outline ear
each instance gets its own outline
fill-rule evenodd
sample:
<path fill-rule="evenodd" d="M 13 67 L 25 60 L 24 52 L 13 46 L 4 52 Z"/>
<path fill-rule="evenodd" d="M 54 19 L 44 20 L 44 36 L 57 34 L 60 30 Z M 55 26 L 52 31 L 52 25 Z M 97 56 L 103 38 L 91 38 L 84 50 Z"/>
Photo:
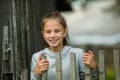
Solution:
<path fill-rule="evenodd" d="M 43 36 L 44 38 L 44 33 L 45 32 L 41 31 Z"/>
<path fill-rule="evenodd" d="M 65 29 L 65 30 L 64 36 L 65 38 L 68 33 L 68 28 Z"/>

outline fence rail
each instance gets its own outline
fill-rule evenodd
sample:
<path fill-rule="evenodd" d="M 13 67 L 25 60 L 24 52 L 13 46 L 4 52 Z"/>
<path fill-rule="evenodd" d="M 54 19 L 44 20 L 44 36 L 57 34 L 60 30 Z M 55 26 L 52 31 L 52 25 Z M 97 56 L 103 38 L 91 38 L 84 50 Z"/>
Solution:
<path fill-rule="evenodd" d="M 98 64 L 99 70 L 99 80 L 106 80 L 106 70 L 105 55 L 105 50 L 99 50 L 98 54 L 99 52 L 99 64 L 98 62 L 99 66 Z M 114 62 L 115 76 L 115 80 L 119 80 L 120 78 L 120 49 L 113 49 L 113 54 L 114 54 L 113 58 Z M 76 80 L 76 63 L 75 65 L 76 61 L 76 58 L 75 60 L 76 55 L 73 53 L 71 53 L 70 58 L 70 68 L 71 66 L 70 70 L 71 68 L 70 76 L 71 80 Z M 56 57 L 57 64 L 56 65 L 56 80 L 62 80 L 62 69 L 61 56 L 59 53 Z M 89 68 L 87 68 L 86 72 L 86 76 L 85 80 L 92 80 L 91 76 L 91 72 Z M 42 78 L 47 79 L 47 73 L 46 75 L 44 74 Z"/>

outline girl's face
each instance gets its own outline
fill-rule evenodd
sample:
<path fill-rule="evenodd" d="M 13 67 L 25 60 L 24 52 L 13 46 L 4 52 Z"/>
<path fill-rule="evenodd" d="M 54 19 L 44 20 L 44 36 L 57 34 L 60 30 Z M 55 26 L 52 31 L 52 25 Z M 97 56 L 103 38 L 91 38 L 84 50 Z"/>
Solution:
<path fill-rule="evenodd" d="M 51 19 L 47 21 L 46 22 L 43 29 L 42 34 L 43 32 L 43 36 L 45 40 L 49 46 L 50 49 L 55 48 L 59 48 L 60 49 L 61 48 L 62 50 L 63 46 L 63 40 L 67 33 L 67 29 L 64 29 L 64 28 L 58 21 L 54 19 Z"/>

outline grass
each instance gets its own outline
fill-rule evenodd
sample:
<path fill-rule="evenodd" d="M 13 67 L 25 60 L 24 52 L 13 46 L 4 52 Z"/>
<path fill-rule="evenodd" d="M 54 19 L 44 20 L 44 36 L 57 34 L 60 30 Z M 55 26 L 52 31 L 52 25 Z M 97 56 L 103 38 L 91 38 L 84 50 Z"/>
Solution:
<path fill-rule="evenodd" d="M 107 68 L 106 71 L 106 79 L 109 80 L 115 80 L 115 73 L 113 68 Z"/>

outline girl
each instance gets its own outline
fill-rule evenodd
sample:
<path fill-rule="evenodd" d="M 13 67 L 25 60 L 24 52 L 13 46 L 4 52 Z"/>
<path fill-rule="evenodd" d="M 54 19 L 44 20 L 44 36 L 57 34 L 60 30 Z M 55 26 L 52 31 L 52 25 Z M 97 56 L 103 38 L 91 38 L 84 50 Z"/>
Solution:
<path fill-rule="evenodd" d="M 71 52 L 75 53 L 76 57 L 76 70 L 77 75 L 76 79 L 79 80 L 85 80 L 85 76 L 86 66 L 87 66 L 91 69 L 92 75 L 91 75 L 94 80 L 98 80 L 99 73 L 98 69 L 94 56 L 93 52 L 89 50 L 87 53 L 83 53 L 85 52 L 83 50 L 79 48 L 75 48 L 67 45 L 68 34 L 68 30 L 66 22 L 63 16 L 58 12 L 53 12 L 48 14 L 47 14 L 43 17 L 42 22 L 42 32 L 45 42 L 45 49 L 42 50 L 33 54 L 32 58 L 31 67 L 31 80 L 42 80 L 41 74 L 42 75 L 47 69 L 48 75 L 48 80 L 56 80 L 56 65 L 55 58 L 56 54 L 61 54 L 62 66 L 62 79 L 65 80 L 70 80 L 70 54 Z M 46 59 L 41 60 L 41 54 L 43 54 L 48 58 Z"/>

